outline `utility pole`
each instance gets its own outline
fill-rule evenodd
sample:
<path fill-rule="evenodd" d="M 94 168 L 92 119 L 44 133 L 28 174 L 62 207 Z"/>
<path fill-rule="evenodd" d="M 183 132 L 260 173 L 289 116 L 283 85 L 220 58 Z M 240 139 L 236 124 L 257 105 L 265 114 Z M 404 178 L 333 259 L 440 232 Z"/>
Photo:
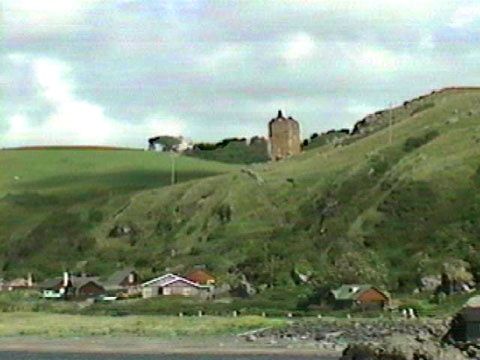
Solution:
<path fill-rule="evenodd" d="M 170 152 L 171 160 L 171 185 L 174 185 L 176 181 L 175 166 L 175 157 L 173 152 Z"/>
<path fill-rule="evenodd" d="M 393 135 L 392 131 L 393 115 L 393 106 L 391 102 L 389 105 L 389 144 L 393 143 L 392 142 Z"/>

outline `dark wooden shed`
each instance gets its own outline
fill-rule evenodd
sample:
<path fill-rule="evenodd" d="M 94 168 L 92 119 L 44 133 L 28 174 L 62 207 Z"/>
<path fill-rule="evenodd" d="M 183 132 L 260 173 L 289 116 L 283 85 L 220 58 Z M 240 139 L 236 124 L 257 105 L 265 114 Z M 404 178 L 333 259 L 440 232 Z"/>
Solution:
<path fill-rule="evenodd" d="M 466 342 L 480 342 L 480 307 L 466 307 L 461 310 L 456 314 L 451 323 L 449 333 L 450 337 L 455 341 Z"/>

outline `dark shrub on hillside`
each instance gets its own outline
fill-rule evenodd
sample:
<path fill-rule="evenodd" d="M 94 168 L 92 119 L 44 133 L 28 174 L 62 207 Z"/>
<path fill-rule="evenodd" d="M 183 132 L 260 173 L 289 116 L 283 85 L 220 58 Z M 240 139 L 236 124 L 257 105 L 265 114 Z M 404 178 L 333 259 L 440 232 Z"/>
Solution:
<path fill-rule="evenodd" d="M 422 104 L 420 105 L 416 108 L 410 113 L 410 116 L 412 116 L 426 110 L 434 107 L 436 105 L 432 102 L 427 102 L 429 103 Z"/>
<path fill-rule="evenodd" d="M 377 154 L 373 156 L 372 156 L 368 159 L 368 163 L 369 167 L 373 170 L 374 175 L 379 175 L 384 173 L 388 170 L 389 166 L 387 159 L 383 156 Z"/>
<path fill-rule="evenodd" d="M 36 192 L 24 192 L 22 193 L 13 194 L 9 193 L 2 199 L 10 204 L 18 206 L 38 207 L 43 206 L 41 207 L 60 205 L 60 200 L 56 197 L 52 195 L 48 195 L 40 194 Z"/>
<path fill-rule="evenodd" d="M 222 204 L 216 211 L 217 214 L 219 219 L 222 224 L 225 224 L 231 221 L 232 213 L 232 209 L 230 205 L 228 204 Z"/>
<path fill-rule="evenodd" d="M 473 180 L 474 184 L 478 187 L 480 187 L 480 166 L 479 166 L 476 171 L 474 175 L 473 176 Z"/>
<path fill-rule="evenodd" d="M 225 139 L 215 144 L 210 144 L 206 143 L 196 144 L 193 149 L 185 152 L 185 155 L 203 159 L 231 163 L 240 163 L 245 164 L 265 162 L 269 160 L 268 151 L 268 144 L 265 139 L 257 137 L 253 137 L 248 145 L 247 141 L 243 138 L 233 138 Z"/>
<path fill-rule="evenodd" d="M 410 152 L 428 143 L 434 139 L 439 136 L 439 132 L 436 130 L 432 130 L 422 135 L 415 137 L 411 137 L 406 140 L 404 144 L 404 151 L 409 152 Z"/>
<path fill-rule="evenodd" d="M 92 209 L 91 209 L 88 214 L 88 218 L 89 222 L 98 223 L 99 223 L 104 219 L 103 214 L 100 210 Z"/>

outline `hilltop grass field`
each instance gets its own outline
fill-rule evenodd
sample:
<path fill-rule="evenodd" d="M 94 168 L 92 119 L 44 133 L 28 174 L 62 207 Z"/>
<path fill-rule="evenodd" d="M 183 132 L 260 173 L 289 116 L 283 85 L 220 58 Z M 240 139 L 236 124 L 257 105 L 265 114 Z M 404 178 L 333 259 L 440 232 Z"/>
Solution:
<path fill-rule="evenodd" d="M 379 112 L 350 135 L 332 142 L 326 141 L 301 154 L 279 162 L 258 164 L 242 167 L 184 157 L 175 158 L 178 183 L 170 186 L 171 158 L 163 154 L 134 151 L 58 150 L 0 151 L 0 264 L 6 276 L 19 276 L 30 270 L 40 278 L 57 274 L 65 268 L 104 275 L 118 268 L 133 266 L 146 278 L 168 270 L 183 273 L 198 265 L 204 266 L 216 276 L 219 284 L 225 283 L 236 289 L 245 279 L 258 290 L 273 289 L 286 291 L 296 301 L 304 300 L 315 287 L 331 287 L 343 283 L 372 283 L 398 293 L 412 293 L 422 276 L 437 275 L 449 269 L 451 278 L 480 279 L 480 198 L 480 91 L 476 89 L 450 89 L 418 98 L 392 109 Z M 127 226 L 131 232 L 112 237 L 112 228 Z"/>
<path fill-rule="evenodd" d="M 227 171 L 235 167 L 222 163 L 207 161 L 155 152 L 126 150 L 54 149 L 33 150 L 6 150 L 0 151 L 0 162 L 2 170 L 0 174 L 0 194 L 27 192 L 57 193 L 116 191 L 126 191 L 156 188 L 171 184 L 172 161 L 176 162 L 175 167 L 176 182 L 183 182 L 217 174 Z"/>

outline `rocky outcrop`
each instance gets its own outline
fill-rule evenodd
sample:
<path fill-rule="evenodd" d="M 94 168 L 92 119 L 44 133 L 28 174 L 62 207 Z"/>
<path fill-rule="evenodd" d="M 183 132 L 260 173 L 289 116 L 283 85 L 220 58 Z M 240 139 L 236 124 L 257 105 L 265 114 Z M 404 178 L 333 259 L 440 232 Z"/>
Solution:
<path fill-rule="evenodd" d="M 376 346 L 382 346 L 387 349 L 391 349 L 393 345 L 401 343 L 400 338 L 407 342 L 413 339 L 427 349 L 432 349 L 434 345 L 440 348 L 440 342 L 447 330 L 446 323 L 436 320 L 409 320 L 377 319 L 373 320 L 361 319 L 357 320 L 337 319 L 312 319 L 294 320 L 286 326 L 279 328 L 260 329 L 250 333 L 253 335 L 245 341 L 254 341 L 260 344 L 282 346 L 296 346 L 313 347 L 339 353 L 345 349 L 351 349 L 344 354 L 346 359 L 366 360 L 370 359 L 374 360 L 379 359 L 387 360 L 396 358 L 361 357 L 370 353 L 376 356 Z M 390 346 L 380 344 L 386 343 L 386 339 L 398 339 L 393 341 L 389 340 Z M 408 358 L 397 358 L 402 359 L 410 360 Z"/>
<path fill-rule="evenodd" d="M 130 236 L 136 234 L 136 231 L 134 226 L 130 224 L 116 224 L 110 231 L 108 235 L 111 238 L 117 238 L 125 236 Z"/>
<path fill-rule="evenodd" d="M 443 346 L 435 339 L 431 337 L 421 336 L 399 335 L 395 335 L 386 338 L 377 344 L 354 344 L 350 345 L 344 350 L 342 355 L 339 360 L 432 360 L 461 360 L 469 358 L 458 349 L 450 346 Z"/>
<path fill-rule="evenodd" d="M 345 319 L 331 320 L 315 319 L 317 320 L 301 321 L 303 320 L 294 321 L 285 327 L 268 329 L 256 333 L 258 339 L 269 339 L 274 338 L 279 341 L 291 339 L 313 340 L 319 342 L 324 342 L 335 343 L 339 346 L 345 346 L 351 343 L 380 343 L 385 338 L 396 335 L 400 335 L 423 338 L 430 337 L 439 341 L 447 331 L 447 326 L 440 321 L 402 320 L 393 321 L 389 319 L 367 320 L 349 320 Z"/>

